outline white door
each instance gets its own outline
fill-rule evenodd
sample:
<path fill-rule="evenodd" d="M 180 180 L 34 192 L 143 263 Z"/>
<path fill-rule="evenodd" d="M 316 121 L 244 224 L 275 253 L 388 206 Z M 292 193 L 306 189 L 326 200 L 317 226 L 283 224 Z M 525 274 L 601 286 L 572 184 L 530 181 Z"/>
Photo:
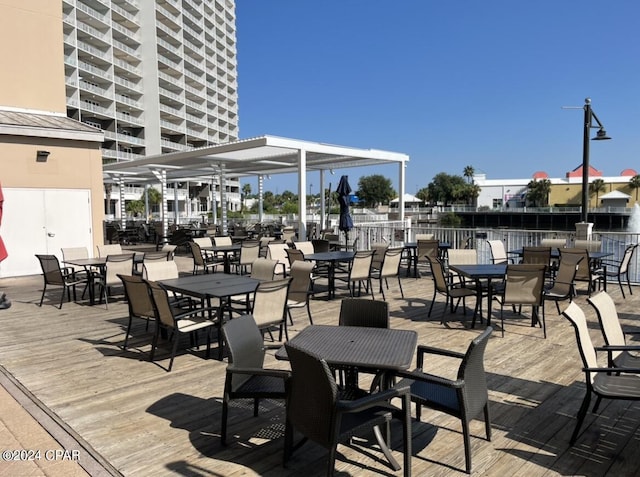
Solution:
<path fill-rule="evenodd" d="M 17 276 L 42 273 L 35 254 L 53 254 L 62 260 L 61 247 L 87 247 L 92 254 L 92 241 L 90 192 L 86 190 L 71 190 L 12 189 L 3 189 L 4 194 L 3 215 L 0 232 L 8 251 L 8 258 L 0 263 L 0 277 Z"/>

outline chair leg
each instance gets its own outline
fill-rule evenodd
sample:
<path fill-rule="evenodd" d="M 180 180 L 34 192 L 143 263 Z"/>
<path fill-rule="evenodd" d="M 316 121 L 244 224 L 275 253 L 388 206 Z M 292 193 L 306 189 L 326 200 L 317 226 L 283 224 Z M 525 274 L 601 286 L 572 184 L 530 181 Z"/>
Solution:
<path fill-rule="evenodd" d="M 129 320 L 125 337 L 125 340 L 123 346 L 123 350 L 126 350 L 128 339 L 130 332 L 132 324 L 132 318 L 133 317 L 129 316 Z M 147 328 L 148 326 L 148 319 L 147 321 Z"/>
<path fill-rule="evenodd" d="M 308 298 L 307 297 L 306 307 L 309 319 L 311 325 L 313 325 L 313 322 L 310 309 L 310 303 Z"/>
<path fill-rule="evenodd" d="M 398 278 L 397 276 L 400 292 L 401 292 L 401 296 L 404 300 L 404 295 L 399 274 L 398 273 Z"/>
<path fill-rule="evenodd" d="M 465 462 L 465 467 L 466 473 L 470 474 L 472 466 L 471 459 L 471 450 L 470 435 L 469 424 L 466 419 L 462 419 L 463 437 L 464 442 Z"/>
<path fill-rule="evenodd" d="M 221 425 L 221 431 L 220 436 L 222 445 L 226 445 L 227 427 L 228 410 L 228 406 L 229 396 L 226 389 L 225 389 L 222 406 Z"/>
<path fill-rule="evenodd" d="M 39 305 L 41 307 L 43 303 L 44 298 L 46 291 L 46 284 L 45 282 Z"/>
<path fill-rule="evenodd" d="M 432 316 L 431 315 L 432 310 L 436 297 L 436 293 L 434 290 L 434 292 L 429 309 L 428 313 L 428 317 Z"/>
<path fill-rule="evenodd" d="M 485 430 L 488 442 L 489 441 L 491 441 L 492 436 L 492 432 L 490 416 L 489 404 L 487 402 L 484 407 L 485 426 Z"/>
<path fill-rule="evenodd" d="M 575 444 L 580 428 L 585 417 L 588 409 L 591 397 L 591 390 L 588 388 L 586 394 L 580 409 L 578 413 L 576 425 L 574 431 L 570 440 L 570 444 L 573 446 Z"/>
<path fill-rule="evenodd" d="M 174 341 L 171 354 L 170 362 L 167 371 L 171 371 L 174 359 L 177 352 L 178 345 L 180 338 L 180 333 L 176 332 L 174 338 L 173 336 Z"/>

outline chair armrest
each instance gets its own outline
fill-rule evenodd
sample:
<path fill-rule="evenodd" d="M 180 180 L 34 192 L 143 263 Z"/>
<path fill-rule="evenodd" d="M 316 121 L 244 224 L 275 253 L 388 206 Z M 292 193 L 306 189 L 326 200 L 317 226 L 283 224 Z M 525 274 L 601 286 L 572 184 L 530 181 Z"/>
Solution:
<path fill-rule="evenodd" d="M 204 307 L 200 308 L 195 308 L 179 314 L 173 317 L 177 320 L 183 319 L 187 317 L 205 312 L 213 312 L 213 315 L 217 316 L 218 307 Z"/>
<path fill-rule="evenodd" d="M 593 348 L 597 351 L 609 351 L 607 352 L 616 351 L 640 351 L 640 345 L 604 345 L 606 346 L 599 347 L 595 347 Z"/>
<path fill-rule="evenodd" d="M 614 367 L 612 368 L 609 367 L 605 368 L 582 368 L 587 373 L 595 372 L 598 373 L 605 373 L 609 374 L 614 373 L 619 373 L 623 372 L 629 374 L 640 374 L 640 368 L 626 368 Z"/>
<path fill-rule="evenodd" d="M 358 412 L 383 403 L 387 405 L 390 399 L 410 394 L 410 384 L 406 382 L 403 384 L 401 383 L 387 390 L 376 393 L 370 394 L 364 397 L 354 400 L 338 400 L 336 404 L 336 410 L 339 412 L 351 413 Z"/>
<path fill-rule="evenodd" d="M 454 351 L 422 345 L 418 345 L 417 351 L 418 367 L 421 369 L 424 357 L 424 354 L 433 354 L 451 357 L 463 359 L 465 355 L 461 353 Z"/>
<path fill-rule="evenodd" d="M 252 375 L 269 376 L 287 379 L 291 376 L 291 371 L 285 370 L 276 369 L 254 368 L 250 368 L 236 367 L 231 364 L 227 366 L 226 371 L 227 373 L 238 374 Z"/>
<path fill-rule="evenodd" d="M 464 386 L 464 382 L 460 380 L 455 381 L 435 375 L 427 373 L 422 372 L 419 370 L 412 371 L 401 371 L 396 373 L 396 377 L 401 377 L 410 382 L 415 381 L 429 382 L 454 389 L 461 388 Z"/>

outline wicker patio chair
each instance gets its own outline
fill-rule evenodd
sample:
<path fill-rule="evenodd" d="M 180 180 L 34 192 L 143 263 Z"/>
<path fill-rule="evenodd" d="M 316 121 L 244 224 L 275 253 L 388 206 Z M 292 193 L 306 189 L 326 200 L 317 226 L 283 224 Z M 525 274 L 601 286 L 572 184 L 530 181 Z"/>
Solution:
<path fill-rule="evenodd" d="M 234 399 L 253 399 L 254 404 L 253 408 L 254 416 L 258 417 L 259 399 L 286 399 L 285 380 L 292 374 L 286 370 L 264 369 L 265 349 L 263 343 L 263 338 L 252 315 L 243 315 L 224 324 L 222 330 L 229 353 L 229 364 L 226 369 L 226 374 L 223 399 L 220 438 L 223 445 L 227 444 L 227 422 L 230 401 Z"/>
<path fill-rule="evenodd" d="M 389 442 L 389 423 L 394 416 L 401 419 L 403 424 L 404 464 L 404 476 L 411 476 L 411 430 L 409 385 L 405 384 L 355 400 L 342 400 L 338 387 L 326 361 L 286 342 L 286 348 L 292 371 L 291 377 L 287 382 L 285 442 L 283 461 L 285 467 L 295 449 L 299 448 L 306 440 L 310 440 L 329 450 L 327 476 L 333 476 L 338 444 L 352 437 L 365 429 L 373 429 L 382 450 L 389 461 L 394 461 L 385 442 Z M 402 404 L 401 410 L 391 405 L 389 401 L 396 397 L 401 398 Z M 294 435 L 295 431 L 303 435 L 303 440 L 294 446 Z M 384 425 L 386 429 L 387 439 L 382 439 L 379 425 Z"/>
<path fill-rule="evenodd" d="M 417 369 L 412 372 L 398 372 L 397 376 L 406 377 L 399 384 L 409 383 L 411 387 L 411 399 L 416 405 L 416 419 L 420 422 L 422 405 L 429 408 L 457 417 L 461 420 L 463 434 L 465 454 L 465 471 L 471 473 L 472 463 L 469 422 L 484 415 L 486 438 L 491 441 L 491 426 L 487 383 L 484 365 L 484 356 L 487 344 L 493 328 L 489 326 L 469 344 L 466 353 L 460 353 L 448 350 L 419 345 L 417 352 Z M 456 380 L 451 380 L 426 371 L 424 365 L 424 357 L 428 354 L 446 356 L 460 359 Z"/>
<path fill-rule="evenodd" d="M 76 286 L 81 284 L 86 287 L 89 282 L 89 277 L 85 274 L 76 273 L 73 269 L 66 267 L 61 267 L 57 257 L 54 255 L 46 255 L 36 254 L 42 269 L 44 282 L 44 286 L 39 306 L 42 306 L 47 287 L 54 286 L 62 287 L 62 291 L 58 308 L 62 308 L 65 292 L 69 301 L 71 301 L 71 291 L 73 291 L 74 302 L 77 299 L 76 294 Z"/>
<path fill-rule="evenodd" d="M 640 346 L 636 345 L 628 345 L 625 338 L 626 335 L 640 336 L 640 331 L 631 332 L 623 330 L 620 322 L 615 303 L 608 293 L 603 291 L 587 299 L 588 303 L 595 309 L 600 325 L 606 345 L 605 349 L 608 353 L 608 366 L 612 367 L 627 368 L 640 368 L 640 356 L 638 353 Z"/>
<path fill-rule="evenodd" d="M 618 374 L 621 368 L 613 367 L 598 367 L 597 352 L 603 348 L 595 348 L 592 343 L 584 311 L 573 301 L 564 311 L 563 315 L 570 321 L 574 328 L 578 347 L 583 364 L 583 369 L 585 373 L 586 393 L 578 413 L 576 425 L 569 444 L 574 445 L 589 407 L 592 394 L 596 396 L 597 400 L 591 412 L 596 413 L 603 398 L 610 399 L 631 400 L 635 401 L 640 400 L 640 379 L 638 375 L 640 369 L 634 368 L 625 368 L 624 374 Z"/>

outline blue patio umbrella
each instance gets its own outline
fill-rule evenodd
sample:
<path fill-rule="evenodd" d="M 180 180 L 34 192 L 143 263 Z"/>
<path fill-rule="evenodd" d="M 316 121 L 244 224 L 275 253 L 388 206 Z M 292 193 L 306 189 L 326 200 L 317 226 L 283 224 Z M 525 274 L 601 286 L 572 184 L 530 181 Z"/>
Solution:
<path fill-rule="evenodd" d="M 339 230 L 344 231 L 347 243 L 349 238 L 348 236 L 349 232 L 353 227 L 353 221 L 349 211 L 349 206 L 350 200 L 349 195 L 352 191 L 348 181 L 348 175 L 342 175 L 336 190 L 338 196 L 338 200 L 340 208 L 339 225 Z"/>

